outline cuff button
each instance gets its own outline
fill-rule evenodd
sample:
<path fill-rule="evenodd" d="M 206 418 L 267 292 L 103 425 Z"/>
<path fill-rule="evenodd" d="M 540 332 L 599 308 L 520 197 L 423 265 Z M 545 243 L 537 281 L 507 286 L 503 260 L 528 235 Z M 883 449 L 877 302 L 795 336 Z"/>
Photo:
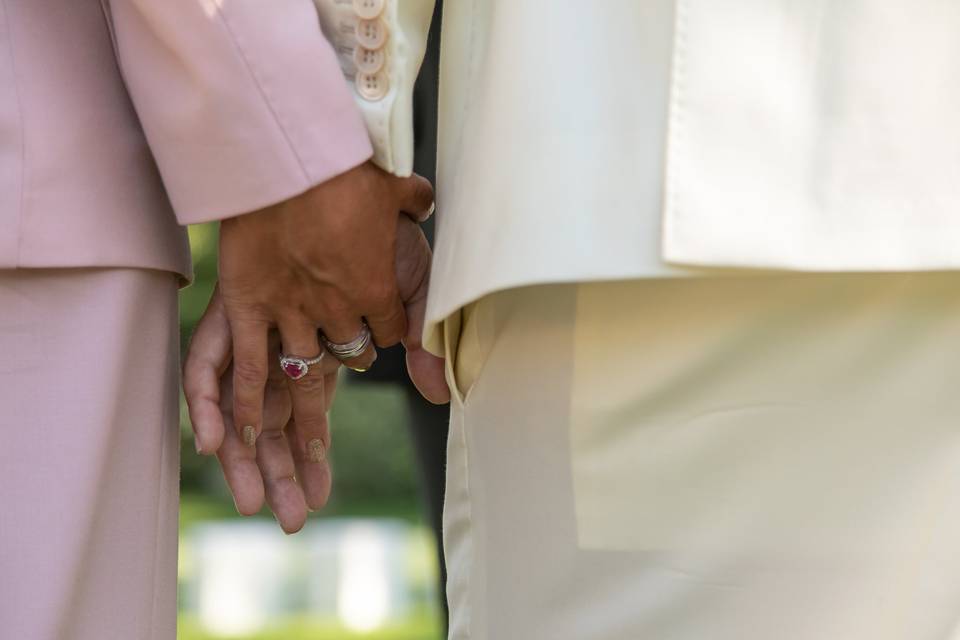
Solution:
<path fill-rule="evenodd" d="M 379 49 L 373 50 L 362 47 L 356 47 L 353 52 L 353 60 L 358 71 L 368 74 L 375 74 L 383 68 L 386 56 L 383 48 Z"/>
<path fill-rule="evenodd" d="M 378 17 L 383 11 L 385 4 L 385 0 L 353 0 L 352 4 L 356 15 L 362 19 L 371 20 Z"/>
<path fill-rule="evenodd" d="M 385 72 L 381 71 L 373 74 L 363 73 L 357 73 L 355 80 L 356 87 L 358 92 L 361 97 L 368 101 L 378 101 L 385 97 L 389 89 L 389 79 Z"/>
<path fill-rule="evenodd" d="M 373 50 L 380 49 L 386 43 L 388 32 L 386 25 L 382 20 L 361 20 L 357 22 L 355 30 L 356 38 L 360 45 L 368 49 Z"/>

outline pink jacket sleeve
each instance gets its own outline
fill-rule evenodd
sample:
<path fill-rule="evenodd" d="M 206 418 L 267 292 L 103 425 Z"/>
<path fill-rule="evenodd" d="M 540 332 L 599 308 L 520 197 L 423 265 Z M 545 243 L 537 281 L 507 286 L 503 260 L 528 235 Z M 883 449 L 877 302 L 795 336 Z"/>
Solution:
<path fill-rule="evenodd" d="M 369 137 L 331 46 L 323 36 L 312 0 L 109 0 L 109 9 L 120 67 L 180 222 L 184 224 L 220 219 L 244 213 L 290 198 L 365 161 L 373 154 Z"/>

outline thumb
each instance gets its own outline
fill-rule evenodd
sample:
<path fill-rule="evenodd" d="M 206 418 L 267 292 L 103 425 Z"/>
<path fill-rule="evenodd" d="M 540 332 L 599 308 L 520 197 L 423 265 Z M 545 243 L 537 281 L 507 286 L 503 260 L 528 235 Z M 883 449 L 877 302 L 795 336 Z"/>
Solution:
<path fill-rule="evenodd" d="M 408 283 L 409 289 L 404 292 L 404 305 L 408 320 L 407 332 L 403 342 L 407 351 L 406 362 L 411 380 L 423 396 L 429 401 L 435 404 L 444 404 L 450 401 L 451 396 L 445 377 L 445 365 L 444 360 L 427 352 L 422 345 L 422 334 L 424 329 L 430 268 L 424 268 L 419 270 L 417 281 Z M 429 248 L 419 229 L 412 223 L 408 223 L 415 231 L 420 240 L 419 245 L 421 251 L 425 251 L 429 260 Z"/>
<path fill-rule="evenodd" d="M 434 190 L 428 179 L 416 174 L 405 178 L 396 178 L 395 185 L 395 192 L 398 198 L 400 210 L 414 220 L 420 222 L 427 220 L 434 211 Z"/>
<path fill-rule="evenodd" d="M 209 455 L 218 450 L 224 438 L 225 425 L 220 406 L 220 378 L 231 362 L 231 334 L 219 292 L 215 290 L 212 298 L 192 337 L 183 369 L 183 381 L 184 393 L 195 438 L 198 453 Z"/>
<path fill-rule="evenodd" d="M 422 347 L 422 335 L 425 319 L 426 304 L 425 287 L 423 295 L 414 296 L 406 305 L 408 320 L 408 333 L 403 342 L 407 352 L 406 359 L 408 371 L 411 380 L 424 398 L 435 404 L 444 404 L 450 401 L 451 395 L 445 376 L 445 360 L 430 353 Z"/>
<path fill-rule="evenodd" d="M 449 389 L 445 379 L 445 360 L 433 355 L 422 348 L 408 351 L 406 359 L 409 375 L 414 384 L 423 397 L 434 404 L 445 404 L 449 402 L 451 397 Z"/>

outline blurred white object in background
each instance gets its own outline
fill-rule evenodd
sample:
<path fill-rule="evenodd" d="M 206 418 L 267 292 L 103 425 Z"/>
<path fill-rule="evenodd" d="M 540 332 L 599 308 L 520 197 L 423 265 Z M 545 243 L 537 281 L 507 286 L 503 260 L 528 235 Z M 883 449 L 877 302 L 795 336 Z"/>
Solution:
<path fill-rule="evenodd" d="M 381 519 L 331 519 L 310 521 L 304 533 L 287 537 L 273 522 L 251 520 L 204 524 L 193 527 L 183 542 L 193 570 L 183 577 L 184 610 L 195 612 L 204 630 L 224 637 L 256 633 L 292 614 L 305 614 L 323 621 L 337 621 L 347 629 L 360 632 L 372 631 L 404 619 L 418 602 L 428 607 L 433 605 L 429 560 L 434 550 L 424 543 L 426 533 L 401 521 Z"/>
<path fill-rule="evenodd" d="M 391 589 L 391 570 L 389 558 L 399 555 L 389 553 L 388 546 L 399 547 L 397 543 L 398 535 L 384 535 L 396 532 L 364 524 L 355 524 L 348 528 L 347 533 L 340 542 L 340 576 L 337 589 L 337 611 L 347 628 L 356 631 L 371 631 L 382 626 L 390 614 L 392 594 L 400 595 L 400 590 Z"/>
<path fill-rule="evenodd" d="M 196 529 L 192 537 L 197 571 L 196 577 L 197 613 L 202 624 L 209 632 L 226 636 L 251 634 L 263 629 L 272 617 L 282 610 L 282 604 L 276 596 L 281 592 L 285 578 L 289 574 L 288 557 L 288 546 L 275 525 L 264 521 L 251 521 L 204 525 Z"/>
<path fill-rule="evenodd" d="M 307 541 L 310 555 L 309 564 L 313 569 L 308 574 L 311 611 L 321 615 L 333 610 L 344 626 L 351 630 L 364 632 L 380 628 L 390 620 L 401 618 L 409 611 L 412 596 L 413 586 L 405 568 L 414 532 L 412 527 L 397 521 L 352 519 L 324 522 L 322 527 L 315 527 Z"/>

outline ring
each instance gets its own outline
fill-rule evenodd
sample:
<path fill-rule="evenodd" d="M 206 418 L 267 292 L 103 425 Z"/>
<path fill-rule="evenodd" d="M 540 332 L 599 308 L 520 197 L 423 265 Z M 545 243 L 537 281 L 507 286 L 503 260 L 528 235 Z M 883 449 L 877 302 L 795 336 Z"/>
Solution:
<path fill-rule="evenodd" d="M 321 338 L 327 350 L 340 361 L 348 360 L 356 357 L 360 355 L 365 351 L 371 340 L 371 333 L 367 324 L 363 322 L 360 334 L 355 338 L 349 342 L 340 344 L 332 342 L 325 336 L 321 334 Z"/>
<path fill-rule="evenodd" d="M 293 355 L 279 354 L 280 365 L 285 374 L 291 379 L 295 381 L 300 379 L 307 375 L 310 366 L 321 363 L 325 353 L 321 352 L 317 357 L 311 358 L 305 358 Z"/>

